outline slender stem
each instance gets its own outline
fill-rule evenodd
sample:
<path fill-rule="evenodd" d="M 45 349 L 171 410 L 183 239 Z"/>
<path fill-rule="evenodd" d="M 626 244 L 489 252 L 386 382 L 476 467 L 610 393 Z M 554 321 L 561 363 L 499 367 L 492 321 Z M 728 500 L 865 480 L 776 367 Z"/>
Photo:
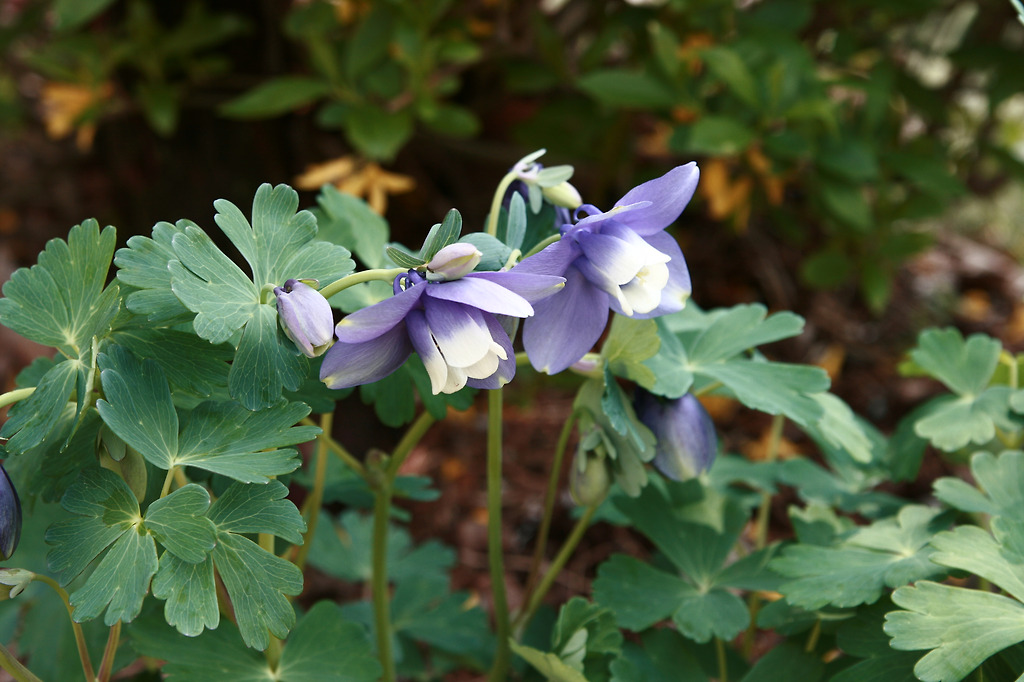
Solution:
<path fill-rule="evenodd" d="M 759 550 L 765 548 L 767 541 L 772 497 L 770 493 L 766 492 L 762 494 L 755 525 L 755 549 Z M 743 653 L 748 659 L 753 650 L 754 640 L 757 630 L 756 620 L 761 606 L 761 597 L 756 593 L 752 593 L 749 601 L 750 623 L 744 636 L 743 645 Z M 766 458 L 767 463 L 777 461 L 785 420 L 784 415 L 780 414 L 774 416 L 772 421 Z"/>
<path fill-rule="evenodd" d="M 390 616 L 390 600 L 387 561 L 387 536 L 391 499 L 391 477 L 386 477 L 375 493 L 373 529 L 371 592 L 375 619 L 375 627 L 378 655 L 383 669 L 382 682 L 394 682 L 396 677 L 395 667 L 391 648 L 392 628 Z"/>
<path fill-rule="evenodd" d="M 384 281 L 391 281 L 399 275 L 407 271 L 405 268 L 391 268 L 389 269 L 375 269 L 367 270 L 351 274 L 336 281 L 320 289 L 321 295 L 328 299 L 343 290 L 354 285 L 366 282 L 379 280 Z"/>
<path fill-rule="evenodd" d="M 692 391 L 692 393 L 695 397 L 699 397 L 703 395 L 707 394 L 723 386 L 722 382 L 716 381 L 702 387 L 699 389 Z"/>
<path fill-rule="evenodd" d="M 169 493 L 171 484 L 174 478 L 174 472 L 177 466 L 172 466 L 167 472 L 162 486 L 160 494 L 160 498 L 166 497 Z"/>
<path fill-rule="evenodd" d="M 2 408 L 29 397 L 36 389 L 36 387 L 26 387 L 28 388 L 17 389 L 6 393 L 0 394 L 0 408 Z"/>
<path fill-rule="evenodd" d="M 527 258 L 538 253 L 545 248 L 561 239 L 561 234 L 551 235 L 538 243 L 525 254 L 523 258 Z"/>
<path fill-rule="evenodd" d="M 546 547 L 552 519 L 564 455 L 578 414 L 574 411 L 566 421 L 559 436 L 556 446 L 545 496 L 544 511 L 537 537 L 535 548 L 524 593 L 524 602 L 529 603 L 532 591 L 537 578 Z"/>
<path fill-rule="evenodd" d="M 504 176 L 496 188 L 492 201 L 486 227 L 486 233 L 492 236 L 497 236 L 497 228 L 501 204 L 505 194 L 510 185 L 518 178 L 518 174 L 513 170 Z"/>
<path fill-rule="evenodd" d="M 401 465 L 436 420 L 429 411 L 424 411 L 408 429 L 392 453 L 386 472 L 389 483 L 394 480 Z"/>
<path fill-rule="evenodd" d="M 64 602 L 74 634 L 79 655 L 81 660 L 84 676 L 88 682 L 95 682 L 95 677 L 92 665 L 81 626 L 73 618 L 73 608 L 70 604 L 68 593 L 53 579 L 48 576 L 36 573 L 32 580 L 42 582 L 52 588 Z"/>
<path fill-rule="evenodd" d="M 591 520 L 599 505 L 589 505 L 579 519 L 535 591 L 530 596 L 527 606 L 516 619 L 514 626 L 519 632 L 527 625 L 556 579 L 572 555 L 590 524 Z"/>
<path fill-rule="evenodd" d="M 808 638 L 805 648 L 805 653 L 812 653 L 816 647 L 821 633 L 821 619 L 819 618 L 814 624 Z"/>
<path fill-rule="evenodd" d="M 301 571 L 304 567 L 316 530 L 323 499 L 327 466 L 327 445 L 326 440 L 331 431 L 333 420 L 333 413 L 326 413 L 321 416 L 321 423 L 322 433 L 318 440 L 313 488 L 305 504 L 308 510 L 307 530 L 294 562 Z"/>
<path fill-rule="evenodd" d="M 725 643 L 721 638 L 715 636 L 715 646 L 719 677 L 718 682 L 728 682 L 728 673 Z"/>
<path fill-rule="evenodd" d="M 340 443 L 334 440 L 326 431 L 319 437 L 329 450 L 339 457 L 345 464 L 362 478 L 366 479 L 366 473 L 364 465 L 350 453 Z M 313 426 L 318 426 L 313 420 L 307 417 L 303 419 L 301 423 Z"/>
<path fill-rule="evenodd" d="M 502 546 L 502 499 L 501 495 L 502 473 L 502 434 L 503 390 L 495 389 L 488 392 L 487 481 L 488 534 L 488 550 L 497 646 L 495 657 L 488 679 L 492 682 L 500 682 L 506 678 L 510 656 L 509 635 L 510 631 L 509 614 L 504 579 L 505 575 Z"/>
<path fill-rule="evenodd" d="M 10 652 L 4 645 L 0 644 L 0 666 L 10 674 L 12 678 L 18 682 L 42 682 L 42 680 L 35 675 L 19 661 Z"/>
<path fill-rule="evenodd" d="M 97 678 L 98 682 L 109 682 L 112 671 L 115 656 L 119 642 L 122 624 L 119 619 L 110 629 L 100 666 L 99 673 Z"/>
<path fill-rule="evenodd" d="M 179 488 L 189 484 L 188 478 L 185 474 L 185 467 L 181 466 L 175 466 L 173 472 L 174 480 Z"/>

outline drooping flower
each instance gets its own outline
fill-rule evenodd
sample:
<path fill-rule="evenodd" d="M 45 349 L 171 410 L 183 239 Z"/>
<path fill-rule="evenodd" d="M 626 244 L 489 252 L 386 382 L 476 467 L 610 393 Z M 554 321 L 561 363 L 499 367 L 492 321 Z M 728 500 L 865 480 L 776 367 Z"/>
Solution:
<path fill-rule="evenodd" d="M 515 358 L 509 333 L 502 323 L 502 316 L 524 318 L 534 314 L 533 303 L 559 290 L 565 281 L 560 277 L 512 271 L 473 272 L 458 278 L 432 281 L 413 269 L 393 280 L 394 296 L 346 316 L 335 326 L 337 341 L 325 355 L 319 378 L 330 388 L 343 388 L 377 381 L 399 368 L 414 350 L 420 357 L 428 372 L 433 393 L 452 393 L 467 385 L 478 388 L 496 389 L 511 380 L 515 372 Z M 441 271 L 459 257 L 454 249 L 438 259 L 451 245 L 441 250 L 435 258 Z"/>
<path fill-rule="evenodd" d="M 289 278 L 283 287 L 274 287 L 277 303 L 277 308 L 282 327 L 286 334 L 306 356 L 311 358 L 320 356 L 330 347 L 333 337 L 334 320 L 330 304 L 317 290 L 299 280 Z"/>
<path fill-rule="evenodd" d="M 633 403 L 638 417 L 654 434 L 656 438 L 654 465 L 665 476 L 678 481 L 687 480 L 710 468 L 717 454 L 717 435 L 712 420 L 704 407 L 696 397 L 688 393 L 677 399 L 663 399 L 639 388 Z"/>
<path fill-rule="evenodd" d="M 566 284 L 562 292 L 538 304 L 535 315 L 524 324 L 524 346 L 534 368 L 549 373 L 560 372 L 579 359 L 593 347 L 607 324 L 609 311 L 636 318 L 649 318 L 682 310 L 691 291 L 689 273 L 682 253 L 674 238 L 664 231 L 680 214 L 691 198 L 697 185 L 699 173 L 695 163 L 689 163 L 632 189 L 605 213 L 590 204 L 576 210 L 577 223 L 562 225 L 560 240 L 521 262 L 516 268 L 524 272 L 565 276 Z"/>
<path fill-rule="evenodd" d="M 0 465 L 0 559 L 6 560 L 13 554 L 19 542 L 22 524 L 22 512 L 20 500 L 16 490 L 2 465 Z"/>

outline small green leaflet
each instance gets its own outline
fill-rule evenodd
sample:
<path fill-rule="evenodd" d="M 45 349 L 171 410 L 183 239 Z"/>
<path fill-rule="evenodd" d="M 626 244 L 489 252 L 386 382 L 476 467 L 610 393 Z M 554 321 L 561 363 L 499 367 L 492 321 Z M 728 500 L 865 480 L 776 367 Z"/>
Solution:
<path fill-rule="evenodd" d="M 842 608 L 875 602 L 886 588 L 898 587 L 916 581 L 941 575 L 946 572 L 930 560 L 933 550 L 927 545 L 934 532 L 940 528 L 944 520 L 939 510 L 921 506 L 905 506 L 895 518 L 884 519 L 858 529 L 842 542 L 830 547 L 800 544 L 783 549 L 783 555 L 771 562 L 771 568 L 791 580 L 779 588 L 790 603 L 809 610 L 816 610 L 830 604 Z"/>
<path fill-rule="evenodd" d="M 947 504 L 963 511 L 984 513 L 1024 521 L 1024 492 L 1019 485 L 1024 479 L 1024 451 L 1014 450 L 995 455 L 987 452 L 978 452 L 972 456 L 970 464 L 972 475 L 980 490 L 959 478 L 945 477 L 934 482 L 935 496 Z"/>
<path fill-rule="evenodd" d="M 130 238 L 126 248 L 118 249 L 113 261 L 118 268 L 116 279 L 134 289 L 126 297 L 126 307 L 133 313 L 145 316 L 151 323 L 164 324 L 191 320 L 194 316 L 174 294 L 171 288 L 171 274 L 167 264 L 177 259 L 172 246 L 173 237 L 189 227 L 200 229 L 191 220 L 180 220 L 175 224 L 159 221 L 153 228 L 151 237 L 137 235 Z"/>
<path fill-rule="evenodd" d="M 421 249 L 420 256 L 425 262 L 430 262 L 441 249 L 457 241 L 461 234 L 463 222 L 461 215 L 458 210 L 453 208 L 448 211 L 442 223 L 430 231 Z"/>
<path fill-rule="evenodd" d="M 301 403 L 283 403 L 259 412 L 251 412 L 234 402 L 205 402 L 180 417 L 176 412 L 166 378 L 157 363 L 148 359 L 141 361 L 121 346 L 109 346 L 100 357 L 101 379 L 106 399 L 98 401 L 97 408 L 107 424 L 116 434 L 154 465 L 166 470 L 176 466 L 191 466 L 226 475 L 241 481 L 265 483 L 272 476 L 291 472 L 300 465 L 295 449 L 284 447 L 311 440 L 320 430 L 316 426 L 292 426 L 309 413 L 309 407 Z"/>
<path fill-rule="evenodd" d="M 279 400 L 282 389 L 296 390 L 305 374 L 306 360 L 278 330 L 276 308 L 260 300 L 264 286 L 282 285 L 288 278 L 314 278 L 324 285 L 352 272 L 354 265 L 347 248 L 316 240 L 316 221 L 309 211 L 298 211 L 298 194 L 288 186 L 264 184 L 258 189 L 252 206 L 252 225 L 235 205 L 223 200 L 215 201 L 217 224 L 247 260 L 252 272 L 252 280 L 219 249 L 205 232 L 193 224 L 163 230 L 158 239 L 129 245 L 129 249 L 150 250 L 134 259 L 128 254 L 118 257 L 126 263 L 143 262 L 133 272 L 136 281 L 165 291 L 166 283 L 153 272 L 160 260 L 166 257 L 166 239 L 171 230 L 170 247 L 175 259 L 167 261 L 173 294 L 196 315 L 192 325 L 199 336 L 215 344 L 231 340 L 238 348 L 229 375 L 230 394 L 250 410 L 264 409 Z"/>
<path fill-rule="evenodd" d="M 111 322 L 120 308 L 119 288 L 116 283 L 104 288 L 116 238 L 114 227 L 106 227 L 101 232 L 95 219 L 71 228 L 66 242 L 58 239 L 50 240 L 34 266 L 17 270 L 3 287 L 3 296 L 0 300 L 0 323 L 32 341 L 56 348 L 68 360 L 56 363 L 40 381 L 38 390 L 11 410 L 10 417 L 0 430 L 0 437 L 11 439 L 5 447 L 16 455 L 38 444 L 52 432 L 73 391 L 78 391 L 77 422 L 91 399 L 90 379 L 94 361 L 95 341 L 109 332 Z"/>
<path fill-rule="evenodd" d="M 1020 425 L 1011 413 L 1010 402 L 1013 391 L 1009 386 L 988 386 L 997 366 L 1002 347 L 998 340 L 979 334 L 972 335 L 965 341 L 958 330 L 949 328 L 940 330 L 932 329 L 922 332 L 918 340 L 918 346 L 909 354 L 915 365 L 947 386 L 956 396 L 941 396 L 928 403 L 915 425 L 915 432 L 940 449 L 954 451 L 970 444 L 983 444 L 995 438 L 997 428 L 1016 431 Z"/>
<path fill-rule="evenodd" d="M 577 596 L 563 605 L 551 637 L 551 652 L 546 653 L 532 647 L 511 642 L 512 650 L 527 661 L 550 681 L 565 682 L 586 682 L 587 663 L 606 669 L 610 657 L 620 654 L 623 638 L 610 611 Z"/>

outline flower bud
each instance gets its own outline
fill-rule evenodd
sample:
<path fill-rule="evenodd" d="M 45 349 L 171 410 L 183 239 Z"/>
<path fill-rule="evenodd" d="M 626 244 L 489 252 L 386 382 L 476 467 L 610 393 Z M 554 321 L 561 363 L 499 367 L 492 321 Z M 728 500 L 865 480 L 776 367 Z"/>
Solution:
<path fill-rule="evenodd" d="M 322 354 L 332 345 L 334 336 L 334 325 L 333 314 L 329 303 L 318 291 L 301 281 L 294 279 L 288 279 L 283 287 L 275 287 L 274 292 L 277 299 L 277 308 L 282 327 L 286 334 L 307 357 L 314 358 Z"/>
<path fill-rule="evenodd" d="M 0 465 L 0 559 L 7 560 L 15 551 L 19 542 L 22 523 L 22 515 L 21 504 L 17 492 L 2 465 Z"/>
<path fill-rule="evenodd" d="M 680 398 L 672 400 L 660 398 L 639 388 L 634 404 L 639 420 L 652 431 L 656 438 L 656 451 L 653 464 L 666 477 L 679 481 L 690 479 L 711 467 L 717 452 L 717 436 L 712 420 L 698 399 L 691 394 L 686 394 Z"/>
<path fill-rule="evenodd" d="M 474 245 L 463 242 L 455 242 L 439 250 L 434 257 L 427 265 L 426 279 L 433 282 L 440 281 L 447 281 L 459 279 L 472 272 L 480 262 L 483 254 Z"/>
<path fill-rule="evenodd" d="M 542 193 L 545 199 L 550 203 L 556 206 L 574 210 L 582 205 L 582 199 L 577 189 L 566 180 L 554 186 L 548 187 L 542 187 Z"/>
<path fill-rule="evenodd" d="M 604 500 L 609 490 L 611 481 L 605 457 L 592 451 L 584 451 L 581 447 L 577 452 L 570 471 L 569 482 L 570 493 L 574 501 L 581 506 L 590 506 L 598 504 Z"/>

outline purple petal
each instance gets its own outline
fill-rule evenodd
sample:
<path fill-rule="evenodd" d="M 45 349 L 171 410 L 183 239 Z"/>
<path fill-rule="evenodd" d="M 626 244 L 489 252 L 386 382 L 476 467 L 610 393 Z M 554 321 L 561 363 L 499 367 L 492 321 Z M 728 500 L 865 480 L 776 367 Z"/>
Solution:
<path fill-rule="evenodd" d="M 411 353 L 412 348 L 408 339 L 405 322 L 401 322 L 378 337 L 361 343 L 337 342 L 326 352 L 320 372 L 320 378 L 331 390 L 375 382 L 397 370 Z"/>
<path fill-rule="evenodd" d="M 669 271 L 669 281 L 663 290 L 660 304 L 653 310 L 647 313 L 633 315 L 634 318 L 645 319 L 678 312 L 683 309 L 691 294 L 691 281 L 685 259 L 677 242 L 671 235 L 663 232 L 643 238 L 655 248 L 670 256 L 671 260 L 667 264 Z"/>
<path fill-rule="evenodd" d="M 602 234 L 588 233 L 582 233 L 579 242 L 587 262 L 600 274 L 600 278 L 618 285 L 626 284 L 633 279 L 644 264 L 643 254 L 625 241 L 614 236 Z"/>
<path fill-rule="evenodd" d="M 651 202 L 649 206 L 634 210 L 625 211 L 616 215 L 614 219 L 630 227 L 642 236 L 651 235 L 665 228 L 677 219 L 694 194 L 699 178 L 699 170 L 694 162 L 677 167 L 660 177 L 642 184 L 632 189 L 616 203 L 616 207 L 629 205 L 644 201 Z"/>
<path fill-rule="evenodd" d="M 490 351 L 490 336 L 482 319 L 477 319 L 472 313 L 473 309 L 460 304 L 441 300 L 434 300 L 425 306 L 426 319 L 431 334 L 447 364 L 454 367 L 467 367 L 479 361 Z"/>
<path fill-rule="evenodd" d="M 406 319 L 409 338 L 415 351 L 419 355 L 427 370 L 431 383 L 432 394 L 436 395 L 443 391 L 448 379 L 448 367 L 430 333 L 424 312 L 420 310 L 412 310 Z"/>
<path fill-rule="evenodd" d="M 531 304 L 556 293 L 562 289 L 565 281 L 564 277 L 520 272 L 517 266 L 509 271 L 485 272 L 476 272 L 466 277 L 472 279 L 485 280 L 495 283 L 519 295 Z"/>
<path fill-rule="evenodd" d="M 575 268 L 570 268 L 566 273 L 566 286 L 560 293 L 535 304 L 535 316 L 527 319 L 524 324 L 523 340 L 525 349 L 532 364 L 537 370 L 551 374 L 562 371 L 582 357 L 597 342 L 607 323 L 609 306 L 607 294 L 593 285 Z"/>
<path fill-rule="evenodd" d="M 571 228 L 560 240 L 546 247 L 538 253 L 526 258 L 514 267 L 514 272 L 558 276 L 563 276 L 574 260 L 582 253 L 579 247 L 572 238 L 568 238 L 573 231 Z"/>
<path fill-rule="evenodd" d="M 416 285 L 389 298 L 348 315 L 336 325 L 335 330 L 338 341 L 349 343 L 361 343 L 378 337 L 394 328 L 416 305 L 427 287 L 426 283 Z"/>
<path fill-rule="evenodd" d="M 499 321 L 493 315 L 485 314 L 483 317 L 493 339 L 506 351 L 507 359 L 500 360 L 496 372 L 486 379 L 468 379 L 467 384 L 472 387 L 484 389 L 495 389 L 500 388 L 512 380 L 515 374 L 516 366 L 515 353 L 511 341 Z"/>
<path fill-rule="evenodd" d="M 605 212 L 595 212 L 585 216 L 576 223 L 576 226 L 582 226 L 593 225 L 599 223 L 604 223 L 611 220 L 617 220 L 620 215 L 632 211 L 637 211 L 641 209 L 646 209 L 652 204 L 649 200 L 625 205 L 618 205 L 609 211 Z"/>
<path fill-rule="evenodd" d="M 493 281 L 472 276 L 468 276 L 461 279 L 427 285 L 425 293 L 432 298 L 467 305 L 488 312 L 523 317 L 527 317 L 533 314 L 533 308 L 525 298 Z"/>

